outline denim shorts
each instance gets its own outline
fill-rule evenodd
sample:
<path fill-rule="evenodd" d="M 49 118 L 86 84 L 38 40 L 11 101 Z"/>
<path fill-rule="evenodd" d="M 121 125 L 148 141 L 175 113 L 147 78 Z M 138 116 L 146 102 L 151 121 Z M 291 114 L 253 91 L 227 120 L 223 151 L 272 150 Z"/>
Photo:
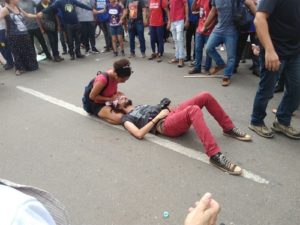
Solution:
<path fill-rule="evenodd" d="M 116 26 L 110 26 L 111 35 L 114 36 L 119 35 L 123 35 L 124 31 L 122 26 L 120 25 Z"/>

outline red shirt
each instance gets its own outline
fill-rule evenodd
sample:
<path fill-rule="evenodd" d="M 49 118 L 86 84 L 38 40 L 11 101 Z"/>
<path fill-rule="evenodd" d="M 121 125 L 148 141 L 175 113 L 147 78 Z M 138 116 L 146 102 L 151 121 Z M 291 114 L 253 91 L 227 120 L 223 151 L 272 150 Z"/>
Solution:
<path fill-rule="evenodd" d="M 187 0 L 170 0 L 170 18 L 171 22 L 179 21 L 180 20 L 184 20 L 185 16 L 185 4 L 187 4 Z"/>
<path fill-rule="evenodd" d="M 167 8 L 168 4 L 167 0 L 150 0 L 149 3 L 149 7 L 150 13 L 149 18 L 150 16 L 150 26 L 163 26 L 164 24 L 163 12 L 164 8 Z"/>
<path fill-rule="evenodd" d="M 106 97 L 111 97 L 117 93 L 118 85 L 117 81 L 115 80 L 111 80 L 110 78 L 108 86 L 105 89 L 101 94 L 101 96 Z M 95 78 L 94 83 L 94 84 L 98 82 L 99 82 L 104 85 L 106 85 L 108 81 L 107 81 L 106 77 L 102 75 L 99 75 Z M 96 102 L 99 103 L 105 103 L 105 101 L 100 101 L 102 102 Z"/>
<path fill-rule="evenodd" d="M 201 31 L 203 28 L 209 14 L 211 9 L 210 2 L 209 0 L 198 0 L 197 3 L 197 7 L 199 10 L 199 19 L 198 26 L 196 31 L 197 33 L 201 33 Z M 213 25 L 212 28 L 203 34 L 209 36 L 212 31 L 214 27 Z"/>

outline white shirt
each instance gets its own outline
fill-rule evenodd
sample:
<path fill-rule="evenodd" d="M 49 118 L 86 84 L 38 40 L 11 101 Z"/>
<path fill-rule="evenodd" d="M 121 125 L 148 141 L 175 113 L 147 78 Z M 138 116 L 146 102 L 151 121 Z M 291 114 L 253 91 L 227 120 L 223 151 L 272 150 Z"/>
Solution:
<path fill-rule="evenodd" d="M 19 191 L 13 188 L 0 184 L 0 224 L 3 225 L 56 225 L 52 217 L 45 207 L 39 202 L 34 198 Z"/>

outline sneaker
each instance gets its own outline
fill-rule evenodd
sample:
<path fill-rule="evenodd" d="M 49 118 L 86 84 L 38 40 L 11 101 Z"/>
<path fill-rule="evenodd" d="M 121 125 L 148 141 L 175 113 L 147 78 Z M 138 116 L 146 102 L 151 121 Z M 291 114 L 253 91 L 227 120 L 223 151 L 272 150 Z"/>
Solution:
<path fill-rule="evenodd" d="M 157 54 L 156 53 L 152 53 L 150 57 L 147 59 L 151 60 L 155 59 L 157 56 Z"/>
<path fill-rule="evenodd" d="M 75 55 L 77 56 L 75 57 L 80 58 L 85 58 L 85 56 L 80 53 L 79 53 Z"/>
<path fill-rule="evenodd" d="M 243 132 L 238 128 L 236 128 L 236 127 L 231 130 L 227 132 L 222 133 L 226 136 L 227 136 L 237 139 L 241 141 L 251 141 L 252 139 L 252 137 L 250 135 Z"/>
<path fill-rule="evenodd" d="M 90 55 L 90 51 L 89 50 L 84 52 L 86 53 L 83 55 L 88 56 Z"/>
<path fill-rule="evenodd" d="M 64 60 L 65 59 L 59 56 L 55 56 L 57 57 L 54 57 L 54 61 L 56 62 L 60 62 Z"/>
<path fill-rule="evenodd" d="M 222 84 L 221 82 L 222 86 L 224 86 L 225 87 L 230 85 L 231 81 L 230 82 L 230 78 L 226 77 L 225 76 L 222 80 Z"/>
<path fill-rule="evenodd" d="M 144 53 L 142 53 L 142 58 L 146 58 L 146 54 Z"/>
<path fill-rule="evenodd" d="M 156 60 L 158 63 L 162 62 L 162 56 L 159 54 L 156 59 Z"/>
<path fill-rule="evenodd" d="M 73 54 L 71 55 L 70 56 L 70 60 L 75 60 L 75 55 Z"/>
<path fill-rule="evenodd" d="M 100 54 L 99 50 L 95 47 L 92 47 L 91 53 L 96 54 Z"/>
<path fill-rule="evenodd" d="M 110 51 L 108 48 L 104 48 L 101 52 L 102 53 L 106 53 Z"/>
<path fill-rule="evenodd" d="M 9 70 L 15 67 L 14 66 L 14 65 L 5 64 L 3 67 L 5 70 Z"/>
<path fill-rule="evenodd" d="M 279 123 L 277 119 L 273 122 L 273 126 L 271 128 L 273 131 L 284 134 L 285 135 L 290 138 L 299 140 L 300 138 L 300 131 L 296 130 L 295 128 L 290 125 L 291 126 L 286 126 L 282 124 Z"/>
<path fill-rule="evenodd" d="M 135 58 L 136 57 L 135 53 L 132 53 L 127 57 L 131 58 Z"/>
<path fill-rule="evenodd" d="M 210 158 L 209 160 L 211 164 L 212 164 L 223 171 L 227 172 L 232 175 L 240 175 L 242 174 L 242 170 L 241 167 L 238 166 L 233 163 L 227 159 L 225 155 L 220 152 L 215 155 L 211 157 Z"/>
<path fill-rule="evenodd" d="M 259 135 L 266 138 L 273 138 L 274 136 L 274 132 L 264 125 L 256 125 L 250 124 L 249 127 L 249 129 L 253 131 Z"/>
<path fill-rule="evenodd" d="M 121 50 L 121 54 L 124 58 L 125 54 L 124 50 Z"/>
<path fill-rule="evenodd" d="M 192 74 L 200 74 L 201 72 L 201 70 L 198 70 L 194 68 L 188 71 L 190 72 L 187 73 Z"/>

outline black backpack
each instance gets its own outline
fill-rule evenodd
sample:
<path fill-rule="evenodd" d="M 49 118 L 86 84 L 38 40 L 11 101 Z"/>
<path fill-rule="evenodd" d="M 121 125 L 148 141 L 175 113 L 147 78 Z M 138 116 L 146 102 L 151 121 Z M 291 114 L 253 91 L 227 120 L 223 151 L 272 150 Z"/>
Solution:
<path fill-rule="evenodd" d="M 87 113 L 92 114 L 91 101 L 89 97 L 90 94 L 94 83 L 95 79 L 96 78 L 92 79 L 86 87 L 85 87 L 83 96 L 82 98 L 83 108 Z M 101 73 L 100 70 L 97 74 L 97 76 L 102 75 L 107 79 L 107 82 L 105 86 L 102 91 L 101 91 L 99 95 L 101 95 L 103 92 L 107 87 L 109 83 L 109 78 L 107 73 Z"/>
<path fill-rule="evenodd" d="M 245 31 L 249 30 L 253 22 L 254 17 L 251 12 L 245 4 L 245 0 L 232 0 L 232 1 L 233 21 L 238 31 Z"/>

